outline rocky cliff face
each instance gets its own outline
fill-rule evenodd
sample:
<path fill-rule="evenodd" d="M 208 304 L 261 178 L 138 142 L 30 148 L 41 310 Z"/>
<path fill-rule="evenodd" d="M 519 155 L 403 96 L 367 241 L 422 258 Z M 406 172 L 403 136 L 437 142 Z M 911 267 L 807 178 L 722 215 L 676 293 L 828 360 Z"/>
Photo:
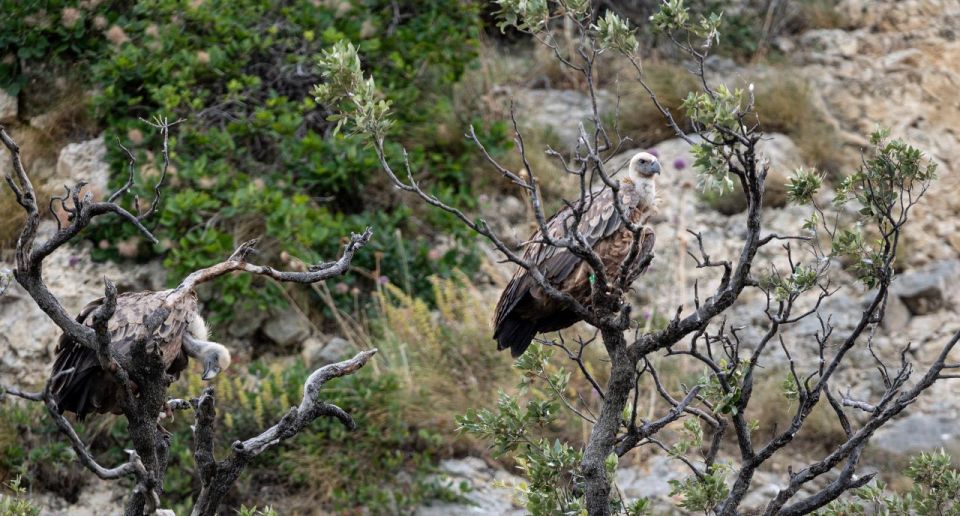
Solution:
<path fill-rule="evenodd" d="M 813 30 L 793 40 L 783 40 L 779 44 L 800 72 L 811 82 L 814 98 L 853 155 L 867 144 L 863 136 L 878 126 L 891 127 L 893 135 L 906 139 L 926 152 L 939 165 L 940 179 L 931 189 L 915 215 L 918 225 L 904 257 L 907 265 L 911 266 L 960 257 L 960 197 L 956 193 L 960 187 L 960 136 L 957 129 L 960 118 L 960 98 L 956 93 L 960 83 L 960 2 L 953 0 L 867 1 L 863 0 L 844 0 L 838 7 L 853 25 L 852 30 Z"/>

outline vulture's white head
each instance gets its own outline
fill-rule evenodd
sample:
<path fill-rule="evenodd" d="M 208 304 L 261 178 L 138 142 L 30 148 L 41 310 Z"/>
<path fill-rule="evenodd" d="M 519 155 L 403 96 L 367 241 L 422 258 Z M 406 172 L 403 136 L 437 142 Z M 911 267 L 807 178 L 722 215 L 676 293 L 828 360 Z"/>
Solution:
<path fill-rule="evenodd" d="M 627 177 L 636 183 L 641 183 L 649 181 L 655 176 L 660 174 L 661 169 L 660 164 L 657 158 L 648 152 L 639 152 L 631 158 L 627 172 Z"/>
<path fill-rule="evenodd" d="M 231 355 L 228 349 L 219 343 L 207 341 L 209 337 L 205 322 L 199 314 L 194 315 L 183 338 L 183 349 L 187 356 L 200 361 L 204 368 L 202 379 L 208 381 L 213 379 L 231 364 Z"/>

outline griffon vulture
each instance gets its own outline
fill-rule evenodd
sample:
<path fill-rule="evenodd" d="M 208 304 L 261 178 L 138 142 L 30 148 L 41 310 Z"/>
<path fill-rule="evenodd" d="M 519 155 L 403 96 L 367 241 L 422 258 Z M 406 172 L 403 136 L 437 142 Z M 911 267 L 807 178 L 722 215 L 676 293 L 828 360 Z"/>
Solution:
<path fill-rule="evenodd" d="M 95 351 L 63 335 L 58 344 L 51 376 L 55 380 L 51 390 L 61 412 L 72 411 L 81 419 L 90 413 L 121 413 L 117 395 L 120 387 L 112 374 L 102 369 Z M 204 367 L 203 380 L 210 380 L 230 364 L 230 353 L 223 345 L 207 341 L 207 328 L 198 311 L 196 296 L 192 293 L 181 299 L 158 329 L 156 337 L 166 372 L 176 378 L 187 366 L 189 357 L 201 361 Z M 161 306 L 170 291 L 145 291 L 118 294 L 115 313 L 108 323 L 112 350 L 122 366 L 128 365 L 134 343 L 145 333 L 144 318 Z M 77 321 L 92 327 L 92 314 L 104 301 L 100 298 L 88 304 L 77 317 Z M 58 374 L 71 368 L 74 372 L 58 377 Z"/>
<path fill-rule="evenodd" d="M 503 292 L 496 308 L 494 324 L 494 337 L 500 350 L 510 348 L 514 357 L 521 356 L 537 333 L 557 331 L 575 324 L 581 319 L 561 303 L 550 298 L 523 267 L 519 267 Z M 579 232 L 603 261 L 608 278 L 615 277 L 621 264 L 628 255 L 633 241 L 633 235 L 616 212 L 612 189 L 605 188 L 587 198 L 587 207 L 579 224 Z M 546 280 L 561 291 L 571 295 L 584 306 L 590 306 L 592 273 L 590 266 L 566 248 L 540 243 L 542 235 L 538 230 L 530 239 L 523 255 L 524 260 L 536 264 Z M 656 195 L 655 177 L 660 174 L 660 165 L 656 157 L 646 152 L 641 152 L 631 157 L 626 176 L 619 181 L 619 195 L 624 209 L 632 223 L 644 224 L 653 211 Z M 553 238 L 564 238 L 566 234 L 565 226 L 573 223 L 573 214 L 569 205 L 551 217 L 546 224 L 546 229 Z M 648 230 L 643 232 L 640 247 L 643 253 L 651 250 L 654 242 L 653 232 Z M 628 272 L 628 284 L 633 282 L 643 271 L 636 267 Z"/>

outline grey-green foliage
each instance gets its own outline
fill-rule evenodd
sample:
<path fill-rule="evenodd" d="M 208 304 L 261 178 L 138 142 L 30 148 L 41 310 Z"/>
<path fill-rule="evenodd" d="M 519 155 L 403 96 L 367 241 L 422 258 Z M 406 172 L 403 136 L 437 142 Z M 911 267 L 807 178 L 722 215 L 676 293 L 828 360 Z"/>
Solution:
<path fill-rule="evenodd" d="M 722 12 L 713 12 L 706 16 L 700 14 L 696 20 L 692 20 L 690 11 L 683 0 L 664 0 L 661 4 L 659 10 L 649 19 L 655 31 L 666 33 L 687 33 L 698 38 L 705 40 L 705 49 L 719 42 L 722 19 Z"/>
<path fill-rule="evenodd" d="M 358 53 L 352 43 L 345 41 L 340 41 L 330 48 L 322 52 L 317 60 L 324 82 L 315 86 L 313 93 L 318 103 L 339 106 L 343 113 L 331 115 L 330 120 L 338 122 L 335 130 L 339 131 L 347 121 L 352 121 L 357 131 L 382 138 L 391 125 L 391 121 L 387 118 L 390 108 L 390 102 L 379 97 L 373 78 L 364 78 Z"/>
<path fill-rule="evenodd" d="M 816 286 L 819 279 L 821 271 L 811 266 L 806 265 L 802 263 L 798 263 L 790 274 L 785 276 L 778 274 L 772 274 L 768 277 L 763 279 L 761 285 L 768 291 L 773 293 L 774 298 L 778 301 L 794 300 L 801 294 L 808 291 Z"/>
<path fill-rule="evenodd" d="M 699 174 L 700 188 L 706 192 L 716 191 L 718 195 L 734 190 L 734 184 L 729 172 L 728 158 L 746 150 L 744 142 L 736 137 L 743 114 L 752 110 L 753 94 L 752 85 L 746 93 L 740 88 L 731 89 L 722 83 L 714 87 L 690 93 L 680 106 L 688 119 L 706 140 L 693 146 L 694 164 Z M 651 24 L 656 31 L 669 34 L 688 54 L 702 60 L 719 41 L 722 15 L 716 12 L 706 16 L 701 15 L 694 19 L 683 0 L 665 0 L 661 5 L 659 11 L 651 17 Z"/>
<path fill-rule="evenodd" d="M 620 52 L 629 54 L 637 51 L 639 44 L 637 39 L 629 25 L 629 22 L 621 18 L 611 11 L 607 11 L 604 17 L 599 19 L 596 25 L 591 28 L 597 32 L 597 39 L 603 49 L 609 48 Z"/>
<path fill-rule="evenodd" d="M 822 185 L 823 179 L 823 175 L 814 170 L 799 168 L 789 180 L 787 184 L 787 198 L 789 202 L 800 205 L 807 205 L 813 202 L 813 197 Z"/>
<path fill-rule="evenodd" d="M 498 19 L 498 27 L 503 31 L 510 27 L 516 28 L 523 31 L 535 32 L 544 29 L 549 15 L 549 8 L 547 0 L 496 0 L 495 2 L 499 8 L 495 13 Z"/>
<path fill-rule="evenodd" d="M 738 411 L 738 406 L 743 392 L 742 385 L 746 372 L 749 367 L 749 361 L 743 360 L 736 363 L 721 358 L 718 364 L 724 374 L 724 379 L 729 389 L 725 389 L 717 375 L 709 369 L 705 370 L 698 383 L 702 388 L 700 392 L 701 396 L 716 407 L 716 411 L 723 414 L 731 414 L 736 415 Z"/>
<path fill-rule="evenodd" d="M 582 451 L 558 440 L 545 437 L 549 429 L 561 417 L 559 396 L 565 391 L 570 375 L 564 372 L 549 374 L 548 367 L 553 351 L 535 343 L 515 362 L 515 367 L 521 374 L 518 397 L 501 392 L 496 409 L 469 410 L 464 416 L 457 418 L 460 431 L 472 434 L 494 443 L 493 452 L 495 457 L 511 454 L 528 483 L 516 487 L 528 511 L 535 515 L 564 514 L 578 514 L 584 509 L 583 500 L 576 488 L 579 478 L 578 468 Z"/>
<path fill-rule="evenodd" d="M 670 496 L 682 495 L 679 506 L 687 510 L 707 513 L 712 510 L 722 501 L 726 498 L 729 492 L 726 482 L 725 468 L 715 464 L 707 473 L 699 477 L 692 476 L 682 480 L 673 480 L 669 481 L 671 488 Z"/>
<path fill-rule="evenodd" d="M 851 494 L 852 499 L 836 501 L 817 513 L 822 516 L 837 516 L 872 515 L 881 516 L 914 514 L 920 516 L 960 516 L 960 472 L 953 466 L 951 457 L 942 450 L 934 453 L 922 453 L 912 458 L 905 474 L 914 483 L 909 491 L 902 494 L 890 493 L 885 483 L 879 482 L 858 489 Z"/>
<path fill-rule="evenodd" d="M 0 493 L 0 516 L 36 516 L 40 514 L 40 509 L 32 504 L 26 497 L 26 490 L 21 485 L 20 477 L 16 477 L 5 486 L 11 492 L 8 494 Z"/>
<path fill-rule="evenodd" d="M 870 136 L 871 148 L 857 171 L 847 177 L 837 186 L 833 204 L 836 210 L 852 202 L 858 207 L 856 224 L 828 229 L 831 237 L 831 255 L 844 259 L 852 273 L 869 289 L 878 285 L 896 251 L 895 230 L 904 224 L 909 210 L 925 192 L 936 176 L 936 164 L 932 162 L 918 149 L 898 139 L 890 140 L 889 130 L 878 129 Z M 822 184 L 822 177 L 813 171 L 799 169 L 787 185 L 788 195 L 792 202 L 806 205 L 813 204 L 817 209 L 803 225 L 805 229 L 815 231 L 820 223 L 826 225 L 829 221 L 821 219 L 815 197 Z"/>

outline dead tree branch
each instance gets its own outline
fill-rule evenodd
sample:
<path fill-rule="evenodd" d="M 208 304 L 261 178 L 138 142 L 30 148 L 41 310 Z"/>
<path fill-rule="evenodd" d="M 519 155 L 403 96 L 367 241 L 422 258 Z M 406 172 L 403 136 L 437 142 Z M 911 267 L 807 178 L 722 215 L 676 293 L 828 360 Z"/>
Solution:
<path fill-rule="evenodd" d="M 373 349 L 361 352 L 351 359 L 325 366 L 313 372 L 305 382 L 303 398 L 298 407 L 294 407 L 276 424 L 257 436 L 233 443 L 231 457 L 217 462 L 214 456 L 214 443 L 215 401 L 213 388 L 206 388 L 197 403 L 195 432 L 196 444 L 195 458 L 200 474 L 202 489 L 193 509 L 192 516 L 214 516 L 222 500 L 247 465 L 254 457 L 303 431 L 311 422 L 320 417 L 332 417 L 341 421 L 347 429 L 354 430 L 356 425 L 349 414 L 339 407 L 320 400 L 320 391 L 324 384 L 331 379 L 352 374 L 364 366 L 377 351 Z"/>
<path fill-rule="evenodd" d="M 167 292 L 163 303 L 145 317 L 143 335 L 133 342 L 130 355 L 119 360 L 107 325 L 117 309 L 117 289 L 110 280 L 106 280 L 103 302 L 90 316 L 89 327 L 72 318 L 43 282 L 42 269 L 44 259 L 76 236 L 99 216 L 111 213 L 134 226 L 153 243 L 157 241 L 143 223 L 160 209 L 163 182 L 170 164 L 168 141 L 170 128 L 179 123 L 156 117 L 150 124 L 161 133 L 163 141 L 163 167 L 159 179 L 153 188 L 154 196 L 148 208 L 141 213 L 138 200 L 134 200 L 135 214 L 116 203 L 133 188 L 134 155 L 121 145 L 128 158 L 129 177 L 125 184 L 102 201 L 94 200 L 92 193 L 80 194 L 85 183 L 81 180 L 60 199 L 62 208 L 69 214 L 67 226 L 60 224 L 52 237 L 41 243 L 35 242 L 41 218 L 35 191 L 21 160 L 19 147 L 1 125 L 0 138 L 11 154 L 13 171 L 5 180 L 28 217 L 17 243 L 15 279 L 68 338 L 94 351 L 103 370 L 113 375 L 119 386 L 119 406 L 129 423 L 128 429 L 133 446 L 128 463 L 112 469 L 103 468 L 92 457 L 68 421 L 62 416 L 50 391 L 51 379 L 43 393 L 28 393 L 9 387 L 5 392 L 28 400 L 43 401 L 60 429 L 70 440 L 83 465 L 102 478 L 111 479 L 132 475 L 136 477 L 137 484 L 126 504 L 125 513 L 130 516 L 154 513 L 159 503 L 170 444 L 170 435 L 158 428 L 157 420 L 162 411 L 194 407 L 198 414 L 198 425 L 203 429 L 212 428 L 213 398 L 212 391 L 195 401 L 169 400 L 166 392 L 171 381 L 159 351 L 157 331 L 170 315 L 172 308 L 199 285 L 230 272 L 244 272 L 265 276 L 280 282 L 313 283 L 346 273 L 355 254 L 372 236 L 372 229 L 350 236 L 340 259 L 307 267 L 299 271 L 284 271 L 246 261 L 256 241 L 245 242 L 224 262 L 193 272 L 176 288 Z M 331 378 L 351 374 L 368 361 L 376 350 L 363 352 L 352 360 L 319 369 L 307 380 L 303 402 L 263 435 L 234 445 L 234 456 L 222 472 L 202 454 L 196 455 L 202 472 L 215 470 L 221 480 L 204 484 L 208 487 L 200 514 L 214 514 L 226 491 L 252 457 L 301 431 L 310 421 L 323 416 L 336 417 L 352 428 L 352 418 L 340 408 L 317 400 L 319 388 Z M 208 449 L 213 437 L 198 432 L 199 449 Z M 73 204 L 68 206 L 64 200 L 69 195 Z"/>

